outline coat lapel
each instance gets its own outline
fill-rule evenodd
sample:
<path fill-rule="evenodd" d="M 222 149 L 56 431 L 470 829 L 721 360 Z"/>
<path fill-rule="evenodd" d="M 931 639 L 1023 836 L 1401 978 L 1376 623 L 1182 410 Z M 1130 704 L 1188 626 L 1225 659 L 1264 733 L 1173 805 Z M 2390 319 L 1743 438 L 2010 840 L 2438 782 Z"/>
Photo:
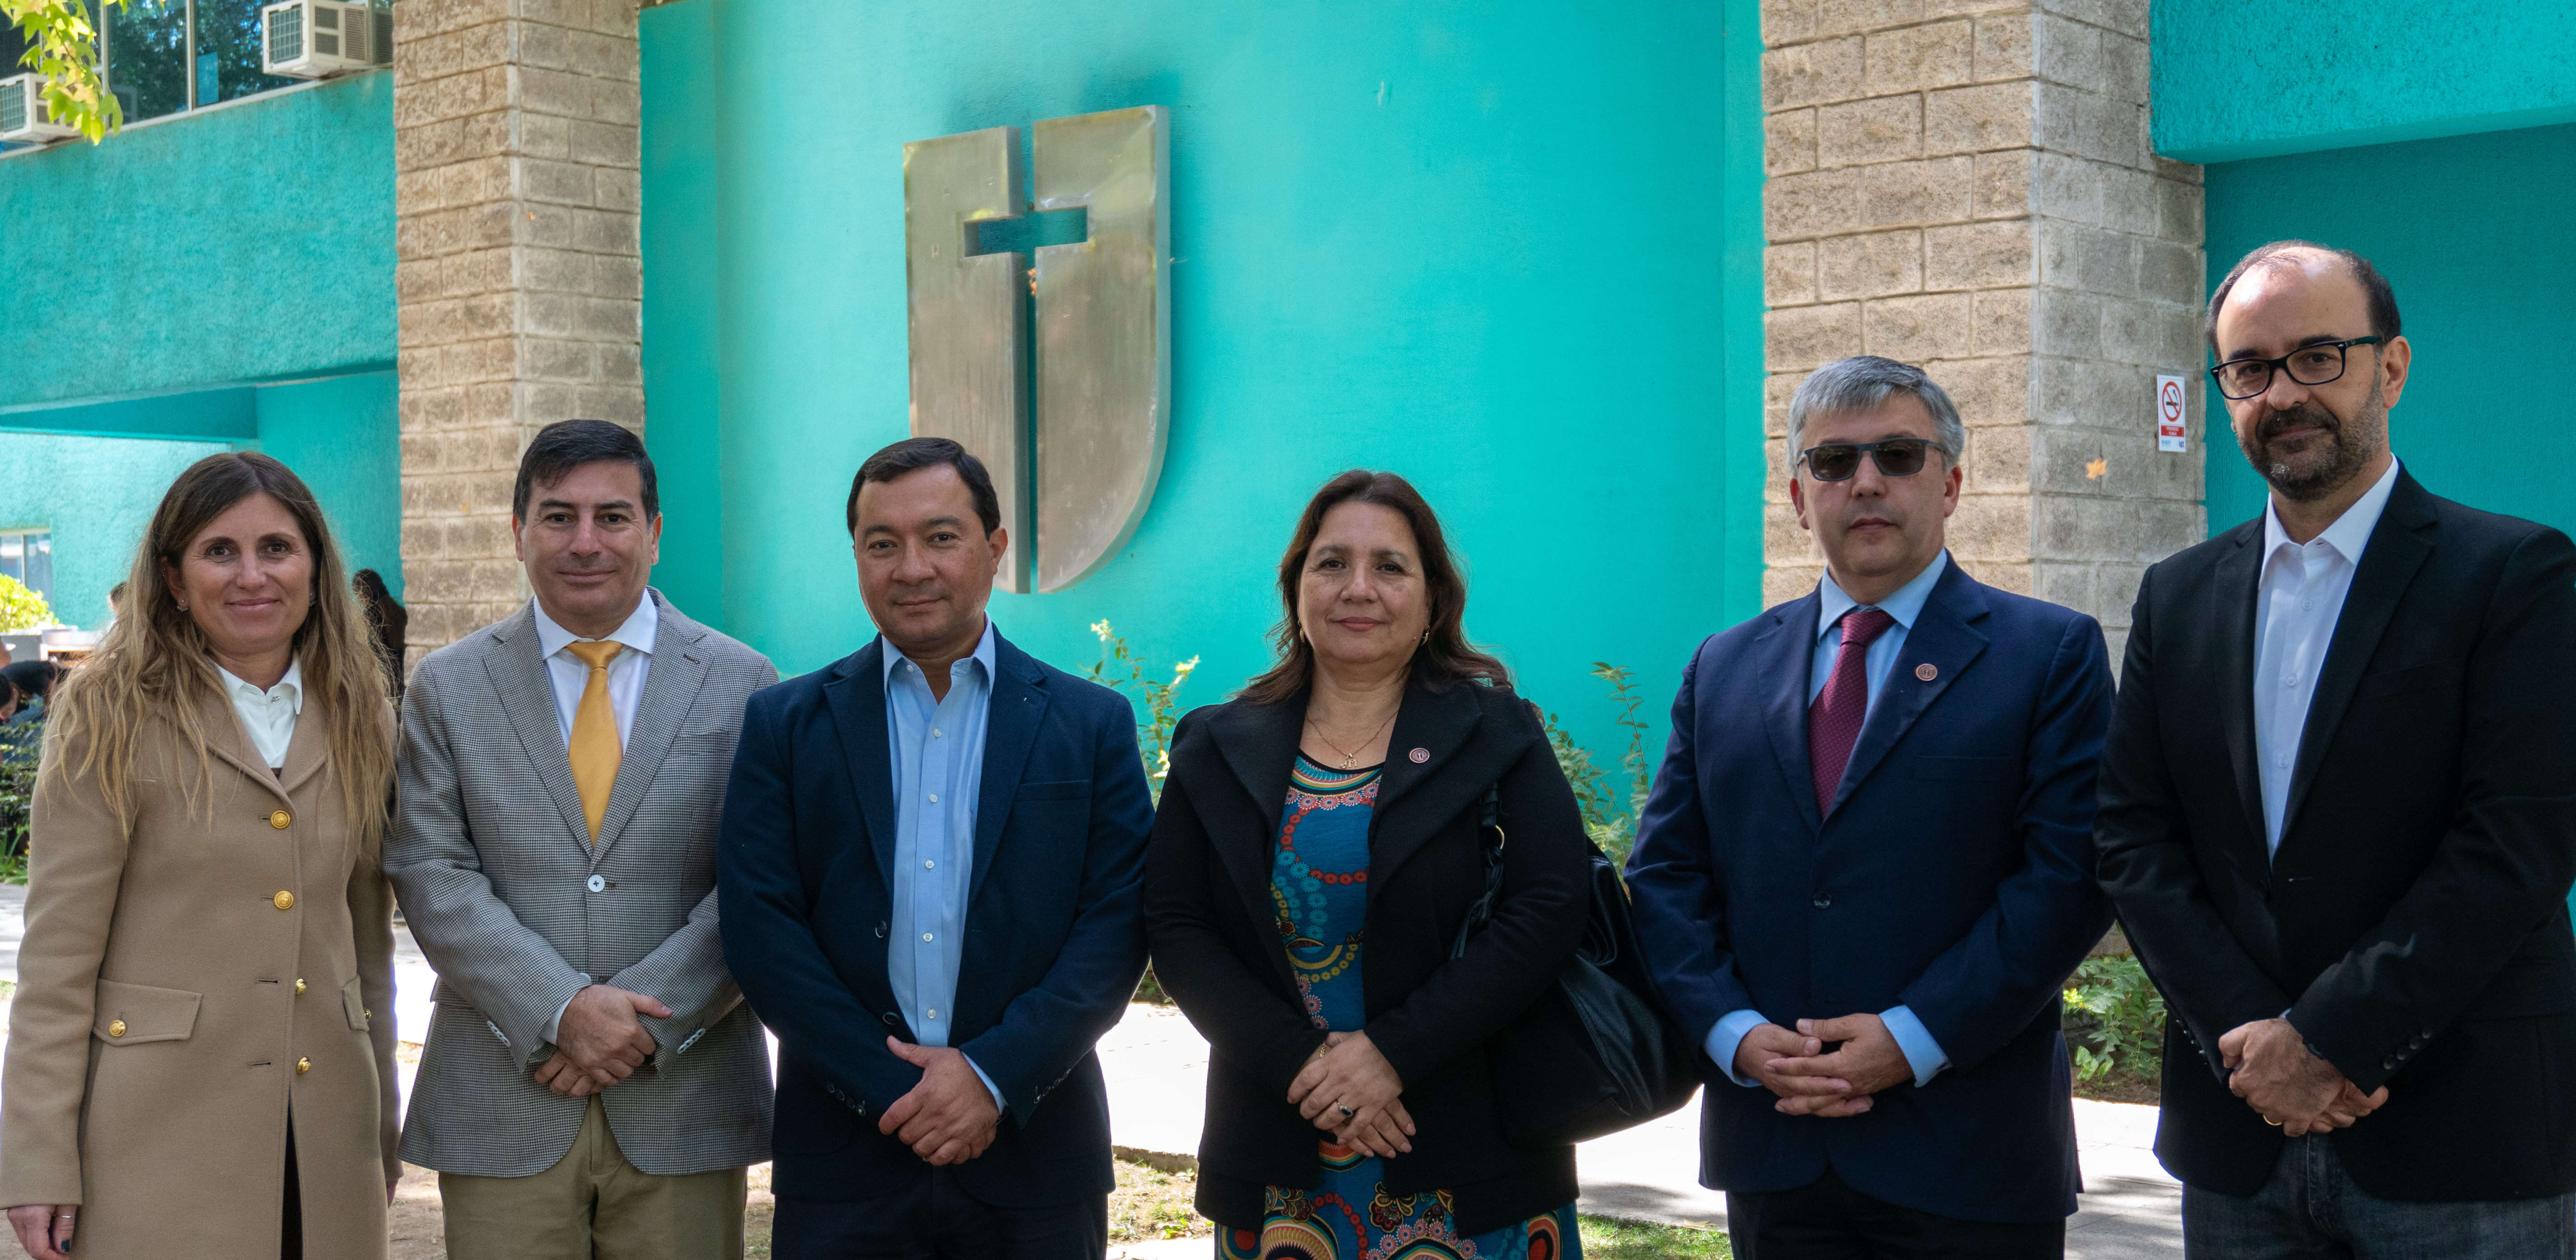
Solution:
<path fill-rule="evenodd" d="M 283 765 L 274 776 L 258 776 L 272 779 L 289 798 L 326 765 L 330 748 L 329 713 L 321 703 L 308 695 L 303 697 Z M 246 730 L 242 738 L 247 742 Z"/>
<path fill-rule="evenodd" d="M 1304 694 L 1276 704 L 1262 705 L 1238 701 L 1210 712 L 1207 732 L 1244 791 L 1235 813 L 1250 820 L 1246 826 L 1208 828 L 1210 845 L 1216 848 L 1253 923 L 1267 925 L 1278 918 L 1270 897 L 1271 870 L 1276 836 L 1287 799 L 1292 766 L 1302 728 L 1305 698 Z M 1295 981 L 1283 949 L 1263 950 L 1284 990 L 1294 992 Z"/>
<path fill-rule="evenodd" d="M 596 842 L 591 848 L 590 863 L 595 868 L 637 812 L 702 687 L 708 668 L 704 654 L 697 646 L 708 630 L 677 612 L 658 592 L 649 592 L 658 613 L 653 650 L 647 663 L 645 681 L 633 715 Z"/>
<path fill-rule="evenodd" d="M 2216 644 L 2218 708 L 2239 803 L 2253 847 L 2249 856 L 2256 861 L 2247 869 L 2258 872 L 2268 865 L 2252 693 L 2256 604 L 2260 578 L 2262 526 L 2259 519 L 2251 526 L 2239 526 L 2233 535 L 2236 546 L 2220 558 L 2213 573 L 2216 588 L 2210 601 L 2211 639 Z"/>
<path fill-rule="evenodd" d="M 1953 561 L 1946 567 L 1909 631 L 1875 702 L 1871 705 L 1834 800 L 1837 808 L 1866 780 L 1913 725 L 1983 652 L 1990 641 L 1973 626 L 1989 614 L 1981 586 Z M 1923 677 L 1924 666 L 1931 666 L 1931 678 Z"/>
<path fill-rule="evenodd" d="M 838 676 L 824 688 L 883 886 L 892 895 L 896 817 L 883 670 L 884 639 L 880 638 L 833 667 Z"/>
<path fill-rule="evenodd" d="M 2427 536 L 2439 522 L 2425 491 L 2403 470 L 2369 539 L 2346 596 L 2306 716 L 2281 830 L 2285 842 L 2306 794 L 2316 778 L 2325 750 L 2349 707 L 2353 693 L 2385 633 L 2404 592 L 2433 553 L 2435 545 Z"/>
<path fill-rule="evenodd" d="M 1820 594 L 1813 590 L 1805 597 L 1780 606 L 1769 615 L 1774 619 L 1750 655 L 1758 662 L 1761 675 L 1770 679 L 1770 693 L 1764 709 L 1764 722 L 1781 774 L 1811 835 L 1822 829 L 1816 803 L 1808 735 L 1808 684 L 1811 676 Z"/>
<path fill-rule="evenodd" d="M 530 763 L 556 807 L 568 839 L 587 850 L 591 848 L 587 819 L 571 776 L 567 749 L 542 656 L 531 602 L 518 615 L 488 630 L 499 646 L 483 657 L 485 671 Z"/>
<path fill-rule="evenodd" d="M 995 676 L 989 690 L 983 767 L 977 802 L 973 861 L 967 904 L 971 907 L 983 886 L 1048 705 L 1044 671 L 995 631 Z"/>
<path fill-rule="evenodd" d="M 1417 788 L 1438 778 L 1473 738 L 1483 716 L 1483 705 L 1467 688 L 1478 684 L 1458 683 L 1443 691 L 1431 691 L 1417 680 L 1409 683 L 1392 729 L 1371 822 L 1369 895 L 1388 885 L 1388 877 L 1418 850 L 1451 815 L 1444 812 L 1424 825 L 1391 830 L 1384 825 L 1395 807 Z M 1492 781 L 1466 784 L 1471 800 L 1480 800 Z M 1425 755 L 1419 762 L 1411 755 L 1418 750 Z"/>
<path fill-rule="evenodd" d="M 199 718 L 209 749 L 216 758 L 234 767 L 283 803 L 291 804 L 291 799 L 278 774 L 265 765 L 218 677 L 213 699 L 201 703 Z M 290 747 L 289 766 L 294 767 L 296 746 L 306 744 L 305 723 L 299 720 L 295 738 Z"/>

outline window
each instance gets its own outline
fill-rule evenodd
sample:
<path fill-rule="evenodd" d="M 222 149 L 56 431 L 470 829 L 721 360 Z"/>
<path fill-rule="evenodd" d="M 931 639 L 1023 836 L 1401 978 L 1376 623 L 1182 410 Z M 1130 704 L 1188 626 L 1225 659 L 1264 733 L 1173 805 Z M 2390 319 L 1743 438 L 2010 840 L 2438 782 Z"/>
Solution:
<path fill-rule="evenodd" d="M 124 6 L 110 10 L 104 24 L 108 83 L 130 123 L 289 86 L 300 80 L 263 74 L 261 8 L 274 0 L 128 0 Z"/>
<path fill-rule="evenodd" d="M 19 581 L 51 603 L 53 598 L 50 530 L 0 532 L 0 573 Z"/>

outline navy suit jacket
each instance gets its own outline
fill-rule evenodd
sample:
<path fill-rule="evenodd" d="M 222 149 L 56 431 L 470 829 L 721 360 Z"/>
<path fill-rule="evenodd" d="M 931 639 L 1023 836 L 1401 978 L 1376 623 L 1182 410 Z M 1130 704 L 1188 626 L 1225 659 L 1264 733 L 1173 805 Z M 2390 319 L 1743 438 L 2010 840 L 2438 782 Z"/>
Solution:
<path fill-rule="evenodd" d="M 1695 1043 L 1729 1012 L 1750 1007 L 1777 1025 L 1909 1006 L 1949 1056 L 1950 1067 L 1921 1088 L 1908 1081 L 1877 1095 L 1872 1110 L 1843 1120 L 1780 1115 L 1769 1090 L 1737 1086 L 1704 1057 L 1703 1183 L 1735 1192 L 1783 1191 L 1810 1184 L 1831 1168 L 1856 1189 L 1892 1204 L 1974 1221 L 2044 1221 L 2072 1213 L 2078 1188 L 2060 985 L 2111 924 L 2109 904 L 2092 879 L 2096 775 L 2111 710 L 2112 688 L 2103 636 L 2092 617 L 1981 585 L 1953 563 L 1937 582 L 1867 716 L 1830 816 L 1819 818 L 1808 753 L 1808 692 L 1819 597 L 1789 601 L 1704 642 L 1683 675 L 1668 752 L 1644 810 L 1628 875 L 1642 947 L 1661 991 Z"/>
<path fill-rule="evenodd" d="M 1001 1090 L 1007 1104 L 997 1141 L 957 1173 L 975 1196 L 1002 1207 L 1064 1204 L 1112 1189 L 1107 1097 L 1093 1045 L 1121 1017 L 1145 965 L 1140 883 L 1152 813 L 1131 704 L 1116 693 L 1040 663 L 998 636 L 952 1040 Z M 892 998 L 887 951 L 896 828 L 880 640 L 829 667 L 762 690 L 750 697 L 722 816 L 718 868 L 726 960 L 750 1005 L 780 1040 L 773 1185 L 782 1197 L 849 1201 L 901 1190 L 928 1165 L 877 1125 L 885 1110 L 918 1083 L 923 1073 L 890 1052 L 885 1038 L 913 1039 Z"/>

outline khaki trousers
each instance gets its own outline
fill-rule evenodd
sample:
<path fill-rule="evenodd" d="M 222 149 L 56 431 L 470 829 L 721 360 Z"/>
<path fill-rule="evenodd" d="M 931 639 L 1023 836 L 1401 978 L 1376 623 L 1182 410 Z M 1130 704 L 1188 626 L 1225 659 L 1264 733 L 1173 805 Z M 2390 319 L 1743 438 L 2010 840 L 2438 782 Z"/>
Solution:
<path fill-rule="evenodd" d="M 747 1171 L 741 1168 L 678 1176 L 647 1175 L 626 1160 L 611 1133 L 600 1098 L 594 1094 L 572 1148 L 554 1167 L 532 1176 L 507 1178 L 440 1173 L 447 1252 L 450 1260 L 742 1260 Z"/>

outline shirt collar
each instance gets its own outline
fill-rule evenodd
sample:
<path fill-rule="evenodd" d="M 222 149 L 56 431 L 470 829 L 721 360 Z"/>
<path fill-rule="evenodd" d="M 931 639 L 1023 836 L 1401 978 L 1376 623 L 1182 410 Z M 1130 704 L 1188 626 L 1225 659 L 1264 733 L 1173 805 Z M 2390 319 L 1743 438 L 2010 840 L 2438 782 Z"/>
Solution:
<path fill-rule="evenodd" d="M 654 650 L 658 621 L 658 609 L 649 589 L 629 617 L 615 630 L 601 640 L 619 643 L 626 649 L 649 656 Z M 582 641 L 582 637 L 563 627 L 548 615 L 541 601 L 531 600 L 542 657 L 553 657 L 572 642 Z"/>
<path fill-rule="evenodd" d="M 996 667 L 995 630 L 988 614 L 984 629 L 976 648 L 966 659 L 981 665 L 984 679 L 989 682 L 994 676 Z M 879 642 L 883 645 L 881 667 L 885 684 L 890 688 L 898 665 L 911 666 L 917 674 L 919 669 L 881 634 Z"/>
<path fill-rule="evenodd" d="M 2383 514 L 2401 467 L 2399 461 L 2392 455 L 2390 465 L 2368 491 L 2313 540 L 2325 543 L 2348 563 L 2356 568 L 2379 519 Z M 2299 547 L 2289 537 L 2281 523 L 2275 506 L 2267 495 L 2265 514 L 2264 568 L 2267 574 L 2282 546 Z"/>
<path fill-rule="evenodd" d="M 1889 613 L 1898 625 L 1910 630 L 1948 564 L 1945 548 L 1923 571 L 1873 607 Z M 1816 635 L 1820 640 L 1845 613 L 1862 606 L 1841 589 L 1828 570 L 1819 585 L 1820 605 Z"/>
<path fill-rule="evenodd" d="M 274 687 L 264 690 L 218 665 L 216 667 L 227 692 L 237 700 L 263 701 L 281 696 L 289 702 L 291 710 L 300 715 L 302 700 L 300 662 L 291 660 L 288 669 Z"/>

